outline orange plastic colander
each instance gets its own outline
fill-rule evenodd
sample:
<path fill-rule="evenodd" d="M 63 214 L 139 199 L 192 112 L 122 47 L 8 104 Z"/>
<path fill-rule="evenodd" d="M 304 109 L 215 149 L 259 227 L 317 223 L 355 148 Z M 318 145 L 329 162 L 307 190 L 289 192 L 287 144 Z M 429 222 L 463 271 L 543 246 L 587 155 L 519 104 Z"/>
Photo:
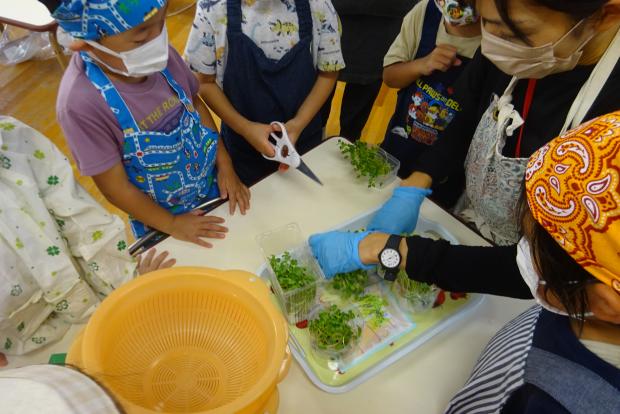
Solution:
<path fill-rule="evenodd" d="M 129 413 L 188 413 L 274 413 L 277 408 L 277 384 L 287 374 L 290 363 L 290 354 L 287 347 L 288 332 L 286 322 L 271 300 L 268 288 L 257 276 L 243 271 L 221 271 L 213 269 L 181 267 L 157 271 L 137 278 L 116 290 L 104 301 L 91 318 L 84 332 L 72 346 L 67 361 L 76 365 L 108 387 Z"/>

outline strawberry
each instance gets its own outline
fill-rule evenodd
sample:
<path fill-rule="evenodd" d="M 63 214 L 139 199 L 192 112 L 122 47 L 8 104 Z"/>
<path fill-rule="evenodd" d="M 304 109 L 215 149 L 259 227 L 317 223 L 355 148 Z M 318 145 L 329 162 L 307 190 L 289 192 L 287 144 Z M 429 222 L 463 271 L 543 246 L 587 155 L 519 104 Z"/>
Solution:
<path fill-rule="evenodd" d="M 439 307 L 440 306 L 444 303 L 446 298 L 445 295 L 445 291 L 441 290 L 440 291 L 433 306 L 433 308 Z"/>
<path fill-rule="evenodd" d="M 296 324 L 296 327 L 300 329 L 304 329 L 308 327 L 308 319 L 301 321 Z"/>
<path fill-rule="evenodd" d="M 464 298 L 467 298 L 467 293 L 457 292 L 452 292 L 451 291 L 450 296 L 452 300 L 456 300 Z"/>

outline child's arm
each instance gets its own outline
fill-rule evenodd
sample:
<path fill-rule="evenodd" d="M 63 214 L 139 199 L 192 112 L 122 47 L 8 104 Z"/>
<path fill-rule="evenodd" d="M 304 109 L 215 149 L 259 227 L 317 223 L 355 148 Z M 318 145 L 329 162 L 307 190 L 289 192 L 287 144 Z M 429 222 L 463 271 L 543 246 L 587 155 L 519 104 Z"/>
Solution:
<path fill-rule="evenodd" d="M 220 194 L 222 198 L 228 198 L 229 202 L 229 213 L 233 216 L 237 204 L 242 215 L 245 215 L 246 211 L 250 209 L 250 200 L 251 196 L 250 191 L 240 180 L 234 169 L 232 161 L 224 145 L 220 142 L 217 148 L 216 162 L 218 170 L 217 182 L 220 190 Z"/>
<path fill-rule="evenodd" d="M 453 66 L 459 66 L 462 62 L 456 57 L 457 50 L 454 46 L 443 44 L 439 44 L 431 53 L 425 57 L 406 62 L 395 63 L 384 68 L 383 75 L 384 82 L 391 88 L 405 88 L 422 76 L 427 76 L 438 70 L 445 72 Z"/>
<path fill-rule="evenodd" d="M 251 121 L 244 117 L 235 109 L 221 89 L 217 84 L 215 80 L 215 75 L 207 75 L 198 73 L 197 75 L 200 82 L 200 93 L 205 99 L 207 104 L 222 120 L 227 125 L 244 138 L 259 152 L 270 157 L 276 155 L 273 147 L 268 141 L 269 135 L 272 131 L 271 126 L 269 125 Z"/>
<path fill-rule="evenodd" d="M 108 170 L 98 175 L 93 176 L 96 185 L 109 202 L 132 216 L 146 225 L 164 232 L 177 239 L 192 242 L 209 249 L 213 245 L 204 241 L 200 237 L 219 238 L 224 238 L 228 229 L 220 224 L 224 222 L 223 218 L 212 216 L 201 216 L 191 212 L 175 216 L 159 205 L 129 181 L 122 163 L 118 163 Z"/>
<path fill-rule="evenodd" d="M 294 118 L 287 121 L 285 124 L 289 137 L 294 145 L 305 128 L 315 116 L 322 107 L 335 87 L 338 77 L 338 71 L 331 72 L 319 71 L 317 79 L 309 94 L 301 105 Z"/>
<path fill-rule="evenodd" d="M 217 145 L 216 164 L 218 172 L 217 181 L 221 197 L 229 199 L 229 212 L 233 216 L 237 204 L 242 215 L 250 208 L 250 190 L 243 184 L 234 170 L 232 161 L 223 142 L 220 140 Z M 205 102 L 199 95 L 196 95 L 193 100 L 194 105 L 200 115 L 202 123 L 205 127 L 209 128 L 217 132 L 217 128 Z"/>

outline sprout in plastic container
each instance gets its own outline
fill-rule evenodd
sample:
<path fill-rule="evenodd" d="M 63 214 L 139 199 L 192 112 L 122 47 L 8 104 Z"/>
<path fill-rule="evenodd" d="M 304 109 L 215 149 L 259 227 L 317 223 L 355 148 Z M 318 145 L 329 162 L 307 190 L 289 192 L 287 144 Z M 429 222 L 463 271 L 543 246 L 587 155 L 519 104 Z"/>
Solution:
<path fill-rule="evenodd" d="M 357 178 L 363 178 L 367 179 L 369 188 L 382 187 L 390 183 L 395 177 L 400 165 L 398 160 L 379 147 L 368 144 L 359 140 L 353 143 L 342 140 L 338 143 L 341 152 L 344 157 L 349 160 L 356 174 Z"/>
<path fill-rule="evenodd" d="M 354 350 L 360 339 L 363 326 L 363 322 L 353 310 L 342 310 L 336 305 L 330 305 L 320 308 L 314 311 L 309 323 L 309 330 L 312 349 L 318 356 L 333 360 L 340 360 L 346 358 L 350 352 Z"/>
<path fill-rule="evenodd" d="M 297 259 L 293 258 L 289 252 L 284 252 L 280 258 L 273 255 L 269 258 L 269 263 L 277 279 L 277 281 L 283 293 L 284 306 L 287 314 L 292 319 L 288 322 L 294 323 L 305 318 L 314 305 L 316 296 L 316 278 L 306 267 L 301 265 Z"/>
<path fill-rule="evenodd" d="M 346 273 L 342 273 L 335 275 L 330 284 L 331 288 L 337 292 L 341 297 L 341 298 L 346 300 L 359 298 L 363 295 L 369 281 L 368 273 L 364 270 L 361 269 Z"/>
<path fill-rule="evenodd" d="M 438 287 L 410 279 L 405 272 L 400 272 L 396 280 L 393 284 L 392 289 L 398 301 L 399 307 L 406 312 L 415 313 L 422 313 L 431 309 L 436 301 L 440 289 Z"/>

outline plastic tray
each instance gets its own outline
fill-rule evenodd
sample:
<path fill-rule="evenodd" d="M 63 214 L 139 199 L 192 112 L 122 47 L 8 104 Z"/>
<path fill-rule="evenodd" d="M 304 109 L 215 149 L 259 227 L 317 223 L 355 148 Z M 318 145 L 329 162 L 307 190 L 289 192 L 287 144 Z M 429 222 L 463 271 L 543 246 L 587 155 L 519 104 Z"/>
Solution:
<path fill-rule="evenodd" d="M 353 360 L 341 361 L 326 361 L 312 354 L 309 335 L 306 329 L 300 329 L 294 325 L 290 325 L 290 334 L 289 343 L 294 356 L 310 380 L 321 390 L 334 394 L 347 392 L 369 379 L 417 348 L 439 333 L 455 326 L 478 306 L 483 300 L 483 295 L 469 294 L 466 298 L 454 300 L 448 294 L 443 305 L 418 315 L 409 315 L 392 307 L 397 301 L 384 281 L 371 287 L 373 289 L 380 289 L 386 295 L 391 296 L 390 311 L 396 315 L 389 315 L 395 322 L 405 326 L 408 320 L 409 326 L 400 333 L 396 330 L 394 335 L 383 338 L 381 344 L 363 357 L 358 357 Z M 455 237 L 439 224 L 420 217 L 415 233 L 444 238 L 454 244 L 458 243 Z M 376 211 L 375 209 L 339 226 L 335 229 L 353 231 L 366 227 Z M 270 279 L 269 268 L 266 262 L 259 269 L 257 273 L 263 278 Z M 329 290 L 325 289 L 319 293 L 319 298 Z"/>
<path fill-rule="evenodd" d="M 390 173 L 377 177 L 375 186 L 370 188 L 377 190 L 380 190 L 386 187 L 390 184 L 396 179 L 398 172 L 400 168 L 400 161 L 380 147 L 377 147 L 378 151 L 378 155 L 382 157 L 390 166 Z M 367 177 L 361 177 L 357 179 L 367 185 L 368 181 Z M 352 143 L 345 138 L 341 137 L 337 137 L 338 141 L 344 141 L 348 143 Z M 355 171 L 351 165 L 351 170 L 353 175 L 355 175 Z"/>

